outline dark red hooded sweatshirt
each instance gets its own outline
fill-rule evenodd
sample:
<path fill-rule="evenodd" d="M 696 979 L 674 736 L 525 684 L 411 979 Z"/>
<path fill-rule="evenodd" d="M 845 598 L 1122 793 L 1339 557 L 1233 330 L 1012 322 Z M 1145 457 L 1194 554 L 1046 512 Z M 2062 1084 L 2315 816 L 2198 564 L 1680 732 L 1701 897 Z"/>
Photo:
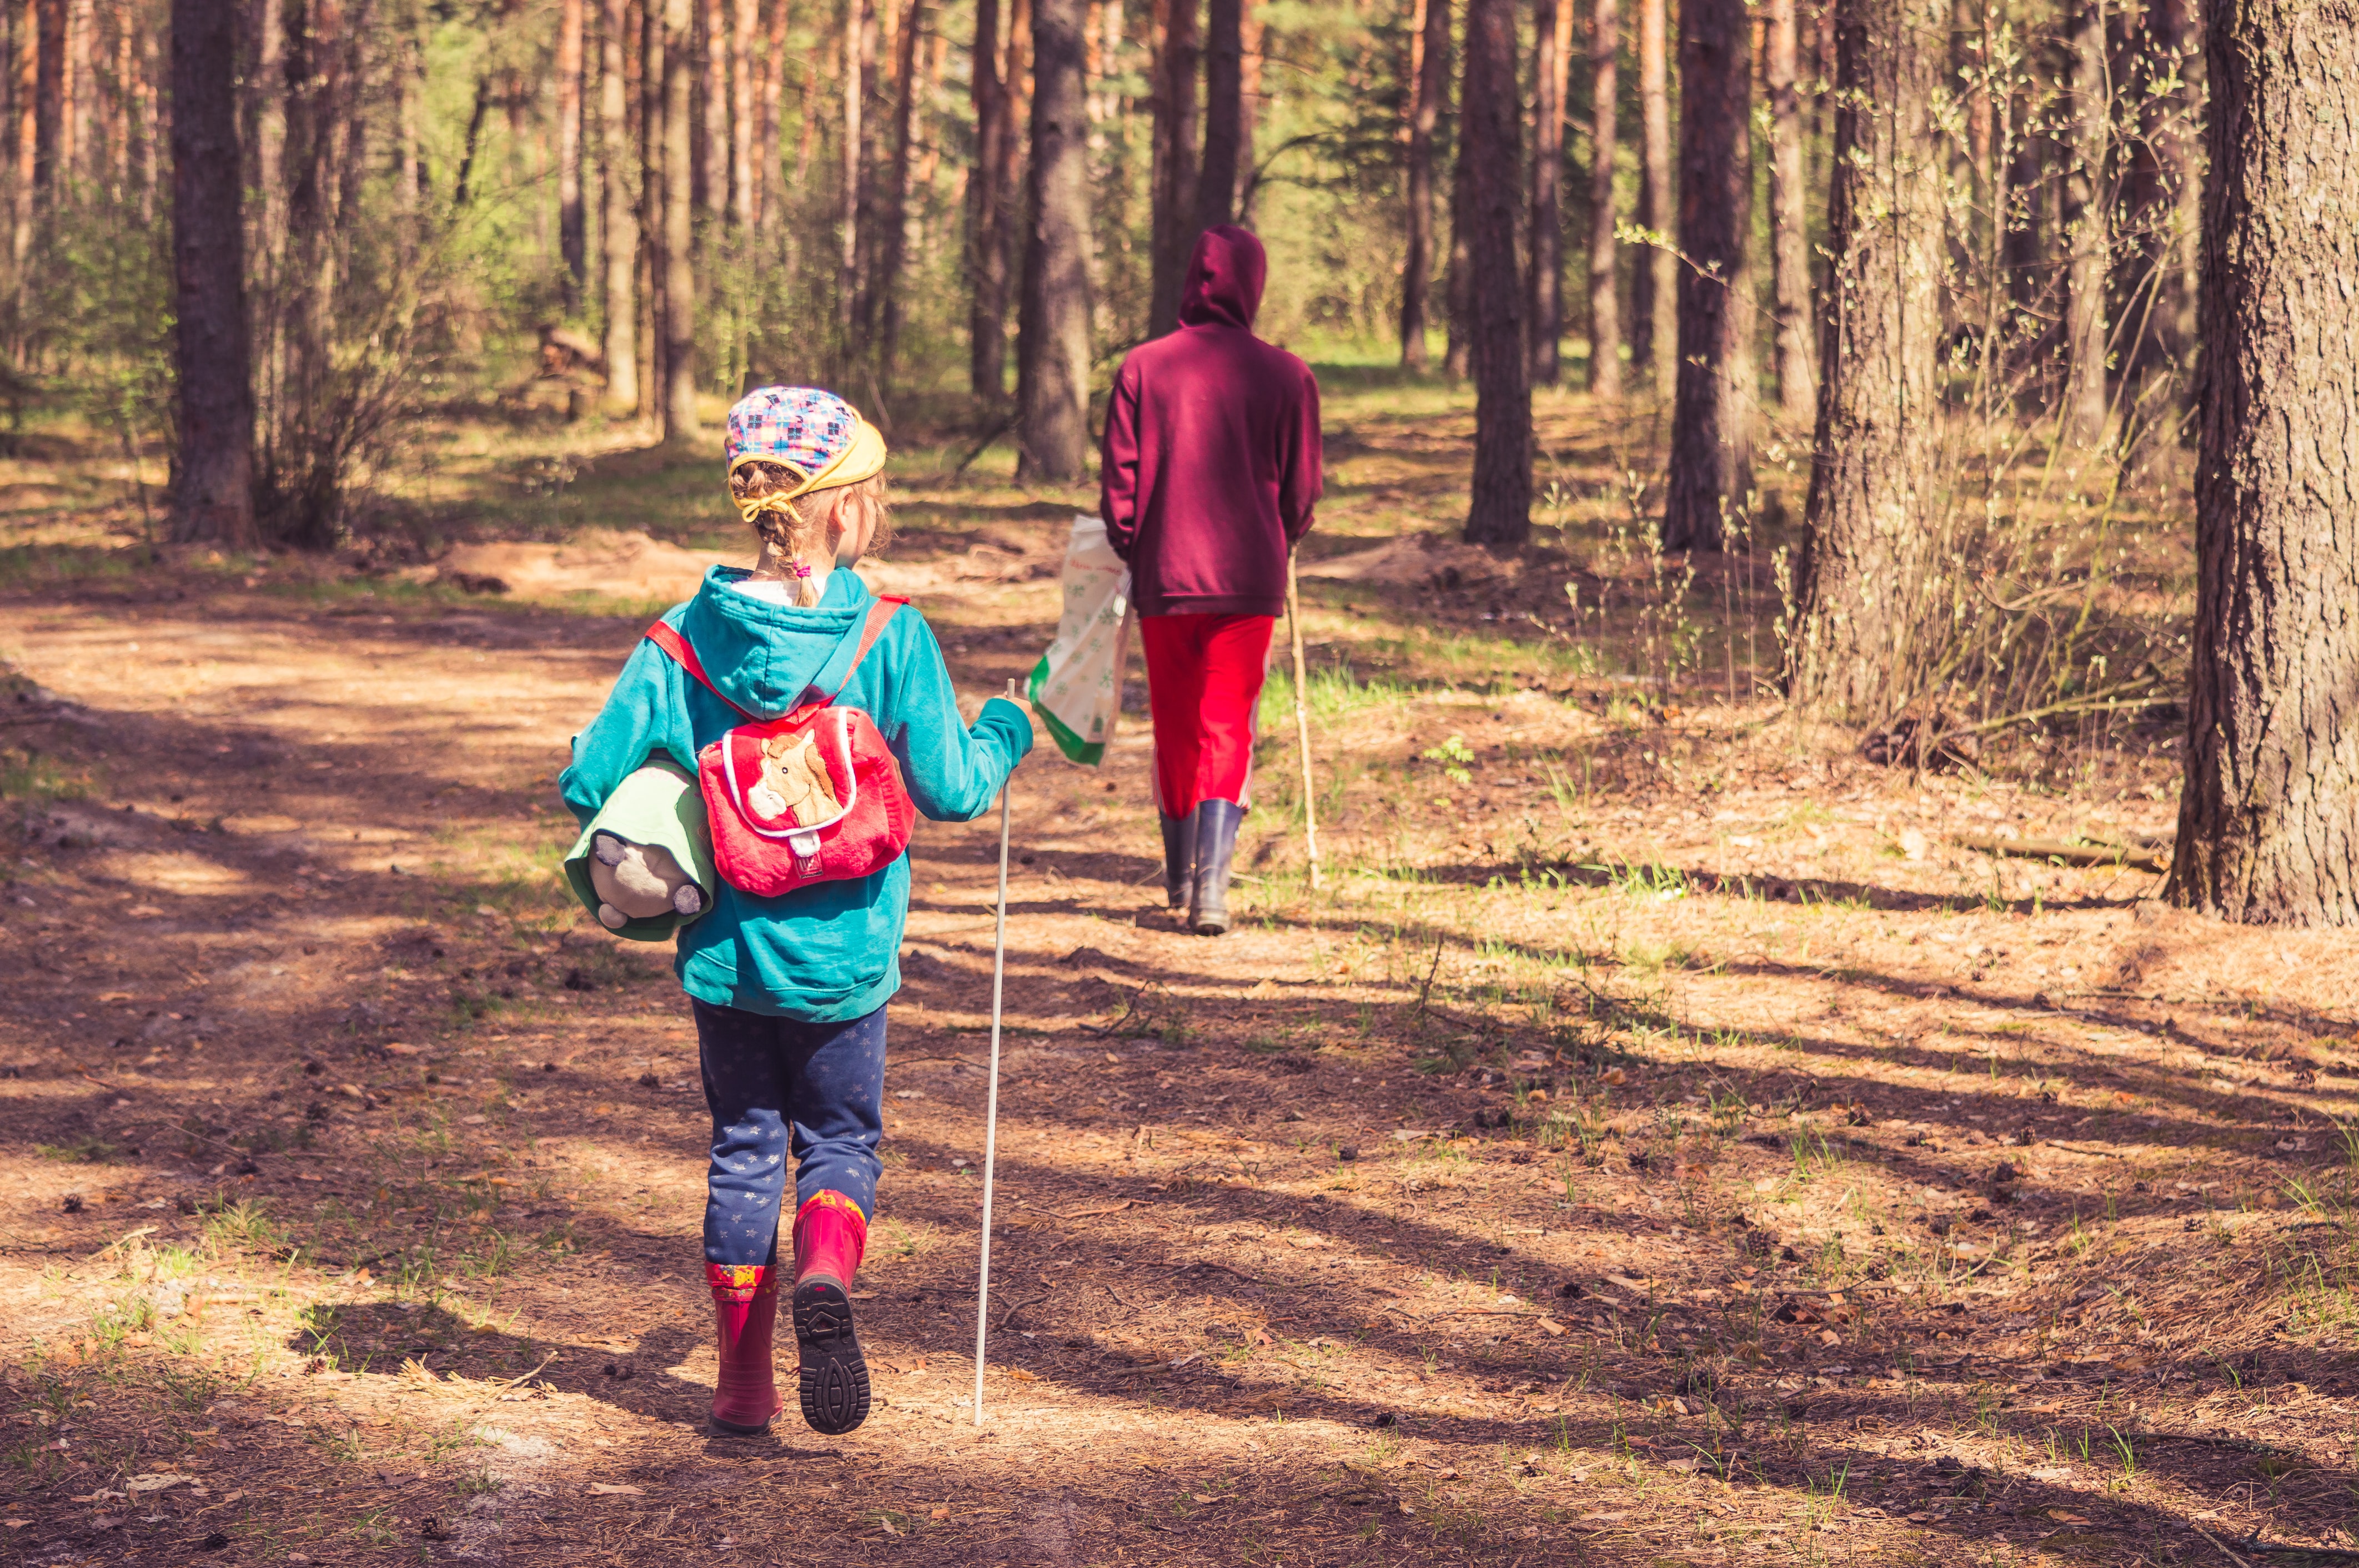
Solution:
<path fill-rule="evenodd" d="M 1306 362 L 1259 340 L 1250 330 L 1263 292 L 1266 264 L 1262 244 L 1246 229 L 1220 224 L 1199 237 L 1185 282 L 1178 331 L 1136 348 L 1126 356 L 1111 390 L 1103 444 L 1101 510 L 1112 547 L 1133 569 L 1133 603 L 1141 615 L 1213 614 L 1277 615 L 1284 608 L 1288 550 L 1310 530 L 1322 487 L 1319 393 Z"/>

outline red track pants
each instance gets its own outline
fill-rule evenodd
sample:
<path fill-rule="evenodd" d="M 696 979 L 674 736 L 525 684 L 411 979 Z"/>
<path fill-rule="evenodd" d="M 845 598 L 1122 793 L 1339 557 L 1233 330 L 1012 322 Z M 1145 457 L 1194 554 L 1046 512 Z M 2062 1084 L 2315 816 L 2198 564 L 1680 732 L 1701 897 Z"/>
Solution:
<path fill-rule="evenodd" d="M 1276 617 L 1235 615 L 1169 615 L 1142 617 L 1139 622 L 1148 681 L 1158 807 L 1165 816 L 1185 816 L 1208 799 L 1247 804 L 1257 707 Z"/>

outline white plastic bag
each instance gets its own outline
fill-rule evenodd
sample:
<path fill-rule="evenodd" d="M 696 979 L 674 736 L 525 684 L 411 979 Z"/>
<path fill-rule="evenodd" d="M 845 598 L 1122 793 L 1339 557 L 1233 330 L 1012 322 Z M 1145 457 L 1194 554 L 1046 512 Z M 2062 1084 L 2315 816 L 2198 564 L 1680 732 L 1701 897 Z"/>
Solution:
<path fill-rule="evenodd" d="M 1101 763 L 1118 720 L 1129 631 L 1131 573 L 1108 543 L 1103 521 L 1096 517 L 1075 517 L 1062 575 L 1063 606 L 1057 636 L 1029 677 L 1030 702 L 1062 753 L 1071 760 L 1093 767 Z"/>

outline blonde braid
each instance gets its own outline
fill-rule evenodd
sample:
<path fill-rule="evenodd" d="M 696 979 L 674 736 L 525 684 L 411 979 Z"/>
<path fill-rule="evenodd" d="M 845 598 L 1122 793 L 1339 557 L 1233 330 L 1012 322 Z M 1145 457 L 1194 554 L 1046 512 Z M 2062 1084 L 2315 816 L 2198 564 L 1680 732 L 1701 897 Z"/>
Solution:
<path fill-rule="evenodd" d="M 742 462 L 730 474 L 731 495 L 759 538 L 788 560 L 799 562 L 814 554 L 832 551 L 842 530 L 834 524 L 837 508 L 853 495 L 873 495 L 882 506 L 886 486 L 880 474 L 848 485 L 796 495 L 801 478 L 785 465 L 765 462 Z M 793 579 L 794 600 L 799 607 L 816 606 L 821 595 L 807 576 Z M 871 548 L 881 548 L 886 529 L 881 520 Z"/>

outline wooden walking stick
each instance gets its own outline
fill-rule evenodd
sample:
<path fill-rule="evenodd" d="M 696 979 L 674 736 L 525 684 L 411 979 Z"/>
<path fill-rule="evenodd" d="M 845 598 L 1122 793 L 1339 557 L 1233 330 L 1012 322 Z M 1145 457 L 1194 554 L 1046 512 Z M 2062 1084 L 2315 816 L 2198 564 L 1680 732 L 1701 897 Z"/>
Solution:
<path fill-rule="evenodd" d="M 1288 615 L 1292 655 L 1295 707 L 1301 761 L 1305 827 L 1310 872 L 1310 887 L 1314 893 L 1321 890 L 1322 885 L 1316 831 L 1310 742 L 1308 720 L 1304 646 L 1297 610 L 1298 593 L 1295 555 L 1290 550 L 1288 563 Z"/>
<path fill-rule="evenodd" d="M 1003 786 L 997 901 L 996 905 L 985 1145 L 980 1247 L 973 1407 L 975 1426 L 984 1425 L 984 1389 L 987 1345 L 989 1267 L 995 1169 L 995 1135 L 1001 1049 L 1012 773 Z M 1017 700 L 1017 682 L 1008 681 L 1006 698 L 1012 702 Z"/>

